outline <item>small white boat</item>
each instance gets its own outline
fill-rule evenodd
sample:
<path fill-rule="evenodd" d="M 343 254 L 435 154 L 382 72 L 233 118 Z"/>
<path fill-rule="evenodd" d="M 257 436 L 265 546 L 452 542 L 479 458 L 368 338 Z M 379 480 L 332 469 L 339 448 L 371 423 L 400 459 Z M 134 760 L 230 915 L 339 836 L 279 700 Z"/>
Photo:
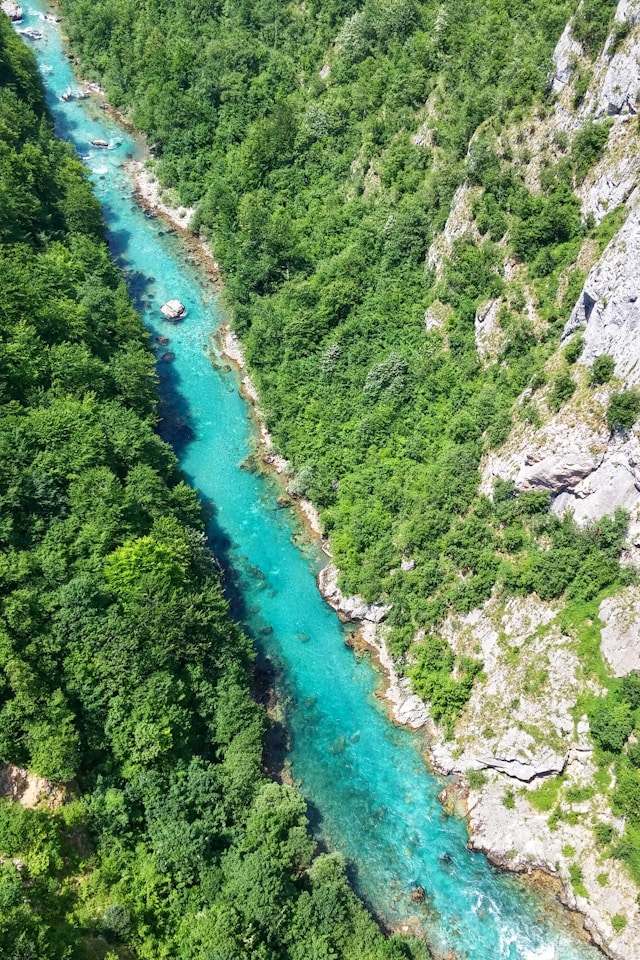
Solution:
<path fill-rule="evenodd" d="M 91 145 L 98 148 L 105 149 L 109 148 L 108 142 L 102 139 L 96 139 L 91 141 Z"/>
<path fill-rule="evenodd" d="M 171 299 L 164 304 L 161 308 L 161 312 L 166 319 L 172 321 L 177 321 L 183 319 L 185 316 L 187 311 L 185 305 L 180 301 L 176 299 Z"/>

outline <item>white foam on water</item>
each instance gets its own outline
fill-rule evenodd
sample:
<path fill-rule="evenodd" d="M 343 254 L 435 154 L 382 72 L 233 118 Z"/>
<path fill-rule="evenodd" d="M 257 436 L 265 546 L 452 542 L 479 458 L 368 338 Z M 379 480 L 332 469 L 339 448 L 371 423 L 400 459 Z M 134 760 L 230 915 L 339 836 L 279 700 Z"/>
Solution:
<path fill-rule="evenodd" d="M 528 950 L 525 954 L 525 960 L 556 960 L 557 956 L 555 948 L 551 945 L 547 945 L 537 950 Z"/>

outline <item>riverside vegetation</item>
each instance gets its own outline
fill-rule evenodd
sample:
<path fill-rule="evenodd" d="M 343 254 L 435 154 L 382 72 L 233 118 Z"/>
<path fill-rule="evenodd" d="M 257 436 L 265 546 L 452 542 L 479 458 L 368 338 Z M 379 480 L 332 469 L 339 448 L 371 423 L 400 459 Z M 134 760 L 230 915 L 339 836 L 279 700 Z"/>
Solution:
<path fill-rule="evenodd" d="M 152 138 L 162 158 L 160 174 L 186 204 L 199 202 L 194 227 L 210 235 L 226 272 L 226 289 L 277 445 L 296 467 L 293 488 L 319 503 L 345 589 L 371 600 L 386 596 L 392 604 L 393 652 L 402 655 L 416 629 L 434 627 L 448 608 L 467 611 L 486 598 L 499 577 L 526 591 L 546 582 L 550 597 L 586 579 L 580 568 L 589 556 L 599 589 L 617 577 L 616 564 L 580 533 L 566 521 L 554 540 L 573 555 L 538 551 L 536 534 L 557 525 L 546 516 L 540 532 L 530 518 L 547 512 L 544 497 L 520 497 L 505 511 L 476 495 L 480 454 L 504 441 L 512 424 L 511 404 L 529 382 L 543 386 L 542 366 L 556 345 L 580 278 L 573 274 L 561 307 L 554 303 L 560 271 L 573 261 L 586 232 L 570 182 L 602 149 L 602 127 L 581 136 L 564 162 L 549 170 L 541 197 L 527 191 L 520 168 L 498 149 L 494 130 L 545 94 L 551 52 L 572 5 L 371 3 L 285 7 L 276 4 L 208 6 L 154 2 L 132 6 L 66 0 L 70 35 L 88 69 L 101 71 L 113 102 Z M 536 278 L 549 325 L 537 335 L 515 301 L 500 320 L 509 334 L 498 361 L 484 369 L 475 346 L 473 321 L 478 305 L 503 291 L 497 245 L 509 227 L 509 245 Z M 440 282 L 423 268 L 429 242 L 444 224 L 455 189 L 466 177 L 485 189 L 475 208 L 483 242 L 458 244 Z M 596 47 L 605 39 L 611 3 L 584 6 L 581 29 Z M 446 351 L 441 334 L 424 332 L 423 313 L 437 298 L 449 307 Z M 438 103 L 430 147 L 418 147 L 410 140 L 426 100 Z M 554 384 L 550 402 L 559 406 L 568 397 L 565 370 Z M 412 571 L 397 571 L 402 553 L 416 561 Z M 602 243 L 608 224 L 594 233 Z"/>
<path fill-rule="evenodd" d="M 101 209 L 71 148 L 55 139 L 34 59 L 0 15 L 0 541 L 0 757 L 4 779 L 16 766 L 65 786 L 62 802 L 31 807 L 0 798 L 0 955 L 8 960 L 94 958 L 241 958 L 389 958 L 424 957 L 421 943 L 383 935 L 348 887 L 339 855 L 314 855 L 302 797 L 292 788 L 267 781 L 260 770 L 266 716 L 250 695 L 254 655 L 250 642 L 230 619 L 215 564 L 205 545 L 202 514 L 196 495 L 181 478 L 174 453 L 153 430 L 158 420 L 154 362 L 146 333 L 104 242 Z"/>
<path fill-rule="evenodd" d="M 577 389 L 571 373 L 582 347 L 576 334 L 550 377 L 546 369 L 585 277 L 576 260 L 586 238 L 601 252 L 622 221 L 616 210 L 598 225 L 582 220 L 575 191 L 606 146 L 609 123 L 589 124 L 557 145 L 559 157 L 543 166 L 537 192 L 526 186 L 527 148 L 521 136 L 516 149 L 502 131 L 550 105 L 551 53 L 569 17 L 588 58 L 597 57 L 611 28 L 615 3 L 499 0 L 392 0 L 231 3 L 202 0 L 126 2 L 63 0 L 68 32 L 86 72 L 104 80 L 110 99 L 155 143 L 162 183 L 197 208 L 193 228 L 209 238 L 225 271 L 227 295 L 275 442 L 294 467 L 291 489 L 317 502 L 346 591 L 391 604 L 389 648 L 450 732 L 483 665 L 474 658 L 456 659 L 436 629 L 447 611 L 468 612 L 495 590 L 569 600 L 568 630 L 585 637 L 603 592 L 635 579 L 618 561 L 627 523 L 622 513 L 584 529 L 548 514 L 549 495 L 498 484 L 492 499 L 478 494 L 480 456 L 505 442 L 516 415 L 536 424 L 540 405 L 557 412 Z M 615 757 L 620 773 L 613 806 L 628 817 L 626 839 L 616 847 L 638 879 L 640 770 L 626 742 L 639 723 L 636 689 L 607 679 L 596 653 L 584 660 L 611 693 L 587 706 L 604 763 Z M 428 246 L 445 224 L 455 192 L 463 182 L 472 188 L 477 243 L 458 239 L 440 269 L 424 269 Z M 479 306 L 507 293 L 498 320 L 503 334 L 497 355 L 483 363 L 476 347 L 473 324 Z M 611 430 L 627 429 L 638 418 L 638 396 L 631 392 L 614 394 L 607 417 Z M 511 256 L 535 294 L 539 326 L 528 318 L 521 282 L 505 285 L 504 254 Z M 592 388 L 612 377 L 611 358 L 594 363 Z M 444 329 L 425 329 L 424 311 L 436 306 L 444 318 Z M 528 386 L 532 400 L 515 412 L 513 403 Z M 576 107 L 588 86 L 588 70 L 576 90 Z"/>

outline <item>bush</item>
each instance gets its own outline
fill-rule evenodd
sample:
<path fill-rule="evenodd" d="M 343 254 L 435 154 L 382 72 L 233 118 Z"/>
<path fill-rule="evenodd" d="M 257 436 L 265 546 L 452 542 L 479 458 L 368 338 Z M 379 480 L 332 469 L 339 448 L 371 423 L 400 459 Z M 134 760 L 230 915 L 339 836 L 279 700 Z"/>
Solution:
<path fill-rule="evenodd" d="M 640 393 L 636 389 L 613 394 L 610 400 L 607 412 L 607 422 L 610 430 L 628 430 L 633 426 L 640 414 Z"/>
<path fill-rule="evenodd" d="M 576 135 L 572 144 L 571 153 L 571 159 L 573 164 L 575 175 L 578 181 L 584 180 L 589 170 L 602 154 L 607 141 L 611 126 L 611 122 L 597 123 L 590 122 L 585 125 Z"/>
<path fill-rule="evenodd" d="M 602 354 L 595 359 L 592 366 L 590 382 L 591 386 L 601 385 L 607 383 L 613 375 L 615 367 L 615 363 L 612 357 L 606 354 Z"/>
<path fill-rule="evenodd" d="M 106 934 L 112 938 L 118 940 L 125 940 L 129 935 L 131 927 L 129 914 L 125 907 L 119 904 L 111 904 L 106 907 L 101 919 L 101 925 Z"/>
<path fill-rule="evenodd" d="M 633 728 L 633 721 L 630 708 L 627 702 L 621 701 L 610 693 L 606 698 L 600 701 L 589 717 L 592 737 L 595 743 L 602 749 L 608 752 L 619 754 L 622 750 Z"/>
<path fill-rule="evenodd" d="M 568 364 L 574 364 L 580 356 L 584 347 L 584 337 L 581 333 L 577 333 L 571 340 L 564 351 L 564 356 Z"/>
<path fill-rule="evenodd" d="M 485 773 L 481 770 L 475 770 L 471 769 L 466 772 L 466 777 L 468 784 L 471 789 L 481 789 L 486 784 L 487 780 Z"/>
<path fill-rule="evenodd" d="M 627 926 L 627 919 L 621 914 L 616 914 L 611 917 L 611 924 L 615 932 L 618 933 L 622 932 Z"/>
<path fill-rule="evenodd" d="M 615 831 L 612 825 L 604 822 L 600 822 L 595 825 L 593 833 L 597 843 L 602 846 L 606 846 L 613 841 L 615 835 Z"/>
<path fill-rule="evenodd" d="M 568 372 L 563 372 L 552 384 L 551 389 L 547 401 L 549 406 L 554 412 L 558 412 L 563 405 L 573 394 L 576 388 L 576 384 Z"/>

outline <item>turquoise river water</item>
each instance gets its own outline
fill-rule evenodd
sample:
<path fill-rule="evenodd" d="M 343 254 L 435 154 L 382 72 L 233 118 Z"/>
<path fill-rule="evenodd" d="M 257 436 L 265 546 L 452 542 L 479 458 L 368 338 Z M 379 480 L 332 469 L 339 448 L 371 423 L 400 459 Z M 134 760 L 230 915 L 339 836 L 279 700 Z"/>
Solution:
<path fill-rule="evenodd" d="M 315 546 L 304 544 L 291 512 L 277 508 L 277 490 L 274 483 L 239 466 L 255 445 L 255 430 L 234 373 L 210 361 L 210 337 L 219 321 L 214 294 L 175 236 L 137 207 L 123 162 L 140 151 L 134 140 L 99 110 L 95 99 L 64 102 L 59 97 L 76 82 L 64 53 L 58 25 L 43 19 L 45 4 L 25 4 L 25 17 L 19 28 L 36 27 L 44 38 L 29 43 L 35 50 L 59 134 L 73 143 L 86 164 L 105 212 L 111 248 L 129 277 L 131 289 L 152 333 L 170 335 L 174 361 L 158 363 L 170 432 L 186 476 L 213 508 L 211 537 L 214 548 L 223 554 L 241 604 L 239 615 L 265 655 L 278 665 L 291 747 L 288 754 L 292 772 L 309 804 L 315 833 L 328 847 L 342 851 L 349 861 L 355 886 L 372 909 L 391 926 L 417 916 L 428 940 L 435 950 L 474 960 L 594 960 L 599 952 L 571 935 L 548 903 L 518 878 L 494 870 L 483 856 L 467 851 L 465 822 L 444 815 L 436 798 L 444 782 L 428 773 L 422 758 L 420 736 L 392 725 L 375 693 L 380 679 L 366 658 L 357 658 L 345 643 L 345 629 L 320 596 L 314 580 L 322 558 Z M 158 307 L 175 296 L 188 306 L 187 320 L 175 327 L 163 321 Z M 410 894 L 416 884 L 428 891 L 425 905 L 412 904 Z M 95 139 L 107 140 L 113 149 L 92 148 Z"/>

